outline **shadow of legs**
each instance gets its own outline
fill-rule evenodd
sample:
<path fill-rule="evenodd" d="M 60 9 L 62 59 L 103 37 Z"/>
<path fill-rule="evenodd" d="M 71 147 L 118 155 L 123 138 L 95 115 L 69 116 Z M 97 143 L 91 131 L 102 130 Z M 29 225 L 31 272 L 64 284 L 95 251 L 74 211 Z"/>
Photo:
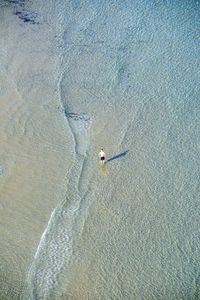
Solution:
<path fill-rule="evenodd" d="M 126 151 L 116 155 L 106 161 L 105 163 L 107 163 L 111 161 L 122 157 L 126 155 L 129 151 L 130 150 L 126 150 Z"/>

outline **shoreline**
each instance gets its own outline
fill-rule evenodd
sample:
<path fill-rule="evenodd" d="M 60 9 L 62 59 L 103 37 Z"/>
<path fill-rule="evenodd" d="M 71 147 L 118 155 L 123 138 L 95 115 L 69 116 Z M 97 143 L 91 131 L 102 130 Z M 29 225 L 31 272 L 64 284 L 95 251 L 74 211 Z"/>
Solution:
<path fill-rule="evenodd" d="M 56 52 L 49 52 L 54 40 L 54 34 L 45 23 L 37 24 L 25 23 L 13 14 L 16 7 L 8 6 L 1 9 L 1 48 L 5 55 L 1 61 L 2 68 L 3 88 L 0 95 L 1 113 L 1 122 L 0 137 L 2 142 L 0 163 L 4 168 L 4 173 L 1 177 L 0 187 L 1 193 L 0 205 L 1 233 L 0 261 L 2 262 L 3 270 L 1 281 L 0 298 L 13 299 L 22 297 L 27 274 L 32 260 L 36 253 L 37 247 L 53 210 L 58 204 L 65 193 L 66 175 L 71 167 L 73 158 L 70 132 L 64 117 L 57 108 L 60 104 L 55 88 L 59 69 L 59 58 Z M 26 11 L 35 11 L 39 8 L 33 8 L 34 4 L 25 3 Z M 50 58 L 50 62 L 46 63 L 47 54 Z M 41 36 L 47 36 L 45 42 Z M 13 45 L 15 45 L 15 51 L 13 55 Z"/>
<path fill-rule="evenodd" d="M 66 286 L 67 279 L 66 276 L 66 269 L 70 267 L 71 258 L 73 251 L 73 237 L 74 225 L 77 229 L 77 218 L 81 218 L 80 214 L 83 214 L 83 209 L 84 205 L 82 202 L 88 192 L 88 190 L 82 194 L 86 186 L 82 186 L 81 180 L 83 169 L 87 159 L 89 143 L 89 129 L 91 125 L 91 118 L 86 114 L 67 113 L 64 107 L 65 112 L 65 116 L 70 127 L 74 142 L 75 156 L 73 164 L 68 175 L 68 181 L 66 185 L 66 195 L 56 207 L 52 213 L 46 228 L 41 238 L 33 261 L 29 271 L 27 284 L 28 288 L 25 293 L 24 299 L 34 299 L 38 297 L 56 297 L 59 290 L 62 290 L 61 286 Z M 42 269 L 40 266 L 47 254 L 49 260 L 45 266 L 42 263 Z M 62 274 L 64 272 L 65 276 L 62 283 L 59 279 L 63 277 Z M 71 196 L 73 200 L 68 201 Z M 54 249 L 55 246 L 56 252 Z"/>

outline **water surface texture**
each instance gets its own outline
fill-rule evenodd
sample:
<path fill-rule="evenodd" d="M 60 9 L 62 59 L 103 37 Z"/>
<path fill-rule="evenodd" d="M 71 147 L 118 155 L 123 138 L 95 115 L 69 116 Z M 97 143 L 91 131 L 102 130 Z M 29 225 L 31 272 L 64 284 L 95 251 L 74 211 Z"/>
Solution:
<path fill-rule="evenodd" d="M 200 218 L 199 207 L 200 191 L 199 187 L 200 171 L 200 87 L 200 3 L 196 1 L 116 1 L 77 1 L 37 1 L 2 1 L 0 15 L 1 93 L 0 97 L 2 124 L 0 131 L 2 143 L 0 166 L 1 197 L 0 202 L 1 247 L 0 257 L 1 273 L 0 282 L 2 299 L 93 300 L 108 299 L 153 300 L 200 299 Z M 103 146 L 108 161 L 102 168 L 98 163 L 98 153 Z"/>

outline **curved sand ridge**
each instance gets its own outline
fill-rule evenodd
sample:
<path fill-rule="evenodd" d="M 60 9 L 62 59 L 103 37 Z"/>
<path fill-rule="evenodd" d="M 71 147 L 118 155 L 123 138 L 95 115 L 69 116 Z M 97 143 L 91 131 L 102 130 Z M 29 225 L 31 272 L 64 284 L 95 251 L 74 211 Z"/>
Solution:
<path fill-rule="evenodd" d="M 29 226 L 30 209 L 35 215 L 38 223 L 39 214 L 37 210 L 38 201 L 34 201 L 39 196 L 34 197 L 31 190 L 37 190 L 38 185 L 35 179 L 35 174 L 39 174 L 40 178 L 44 175 L 47 179 L 48 174 L 45 170 L 45 164 L 40 163 L 45 158 L 37 153 L 41 153 L 31 149 L 42 145 L 43 131 L 39 129 L 40 120 L 37 120 L 40 112 L 32 111 L 15 83 L 9 76 L 0 76 L 3 83 L 4 89 L 1 90 L 1 110 L 0 114 L 2 122 L 0 132 L 1 139 L 2 143 L 0 167 L 0 176 L 2 177 L 1 186 L 2 197 L 0 202 L 1 216 L 1 220 L 6 226 L 2 227 L 1 236 L 0 258 L 3 272 L 0 277 L 3 283 L 0 294 L 1 300 L 5 297 L 15 299 L 17 295 L 22 293 L 24 279 L 27 261 L 26 253 L 30 252 L 30 246 L 32 243 L 30 232 L 30 228 L 34 228 L 34 222 Z M 57 230 L 61 232 L 58 237 L 61 241 L 66 232 L 58 226 Z M 52 145 L 44 134 L 44 144 L 51 149 Z M 63 146 L 55 143 L 54 151 L 58 150 Z M 66 251 L 63 255 L 59 242 L 59 254 L 66 257 Z M 49 242 L 51 249 L 54 242 L 52 238 L 52 242 Z M 32 203 L 29 197 L 34 199 Z M 43 211 L 42 205 L 39 210 Z M 46 202 L 44 198 L 43 205 Z M 44 209 L 48 210 L 48 206 Z M 12 238 L 16 235 L 16 239 Z M 23 176 L 24 172 L 27 175 Z"/>
<path fill-rule="evenodd" d="M 68 175 L 69 179 L 67 185 L 67 192 L 64 200 L 56 207 L 51 216 L 45 231 L 42 236 L 27 278 L 27 289 L 25 293 L 25 298 L 34 299 L 42 298 L 43 299 L 50 299 L 47 297 L 57 297 L 61 295 L 63 284 L 66 288 L 66 275 L 73 253 L 73 236 L 81 231 L 82 221 L 80 214 L 84 212 L 84 207 L 86 207 L 86 202 L 85 197 L 91 192 L 87 187 L 84 191 L 85 186 L 82 181 L 82 177 L 83 171 L 87 162 L 87 153 L 89 149 L 89 129 L 93 118 L 85 113 L 78 114 L 76 113 L 70 113 L 65 111 L 65 116 L 66 116 L 73 134 L 76 157 L 75 161 Z"/>
<path fill-rule="evenodd" d="M 16 299 L 16 295 L 21 294 L 23 285 L 27 261 L 26 253 L 30 252 L 30 246 L 33 243 L 30 236 L 29 215 L 30 210 L 37 212 L 37 202 L 33 203 L 28 199 L 32 197 L 32 190 L 38 186 L 36 180 L 34 180 L 39 164 L 42 174 L 44 169 L 44 165 L 38 163 L 39 159 L 35 157 L 38 152 L 34 152 L 31 148 L 34 147 L 34 136 L 32 128 L 29 124 L 32 114 L 31 110 L 23 97 L 14 81 L 8 76 L 0 76 L 4 89 L 1 90 L 1 110 L 0 114 L 1 118 L 1 125 L 0 133 L 2 145 L 1 149 L 0 176 L 2 176 L 1 187 L 1 199 L 0 203 L 1 215 L 1 221 L 4 226 L 1 231 L 1 238 L 0 257 L 2 268 L 1 281 L 2 285 L 0 295 L 0 299 Z"/>

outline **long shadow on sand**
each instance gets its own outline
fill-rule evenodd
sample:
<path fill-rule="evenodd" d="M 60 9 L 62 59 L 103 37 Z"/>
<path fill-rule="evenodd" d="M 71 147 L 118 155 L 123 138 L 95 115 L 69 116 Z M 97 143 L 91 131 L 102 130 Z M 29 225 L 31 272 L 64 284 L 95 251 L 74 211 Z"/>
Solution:
<path fill-rule="evenodd" d="M 105 163 L 107 163 L 119 158 L 120 158 L 126 155 L 129 151 L 130 150 L 126 150 L 126 151 L 116 155 L 108 159 Z"/>

